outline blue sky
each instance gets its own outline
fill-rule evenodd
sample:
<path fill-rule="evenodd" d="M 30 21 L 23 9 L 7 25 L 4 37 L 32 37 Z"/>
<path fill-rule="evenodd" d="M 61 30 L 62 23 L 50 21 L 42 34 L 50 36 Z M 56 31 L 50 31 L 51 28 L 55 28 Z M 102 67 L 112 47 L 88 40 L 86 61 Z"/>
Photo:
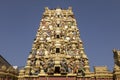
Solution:
<path fill-rule="evenodd" d="M 36 35 L 37 29 L 38 29 L 41 18 L 44 11 L 44 7 L 48 6 L 51 10 L 53 8 L 60 7 L 66 9 L 70 6 L 72 6 L 75 17 L 77 21 L 78 27 L 80 31 L 80 37 L 82 40 L 84 44 L 85 51 L 89 59 L 91 69 L 95 66 L 102 66 L 106 65 L 111 70 L 113 69 L 114 63 L 112 50 L 113 48 L 120 49 L 120 1 L 118 0 L 0 0 L 0 54 L 13 65 L 21 66 L 25 66 L 26 65 L 26 61 L 32 46 L 33 41 Z"/>

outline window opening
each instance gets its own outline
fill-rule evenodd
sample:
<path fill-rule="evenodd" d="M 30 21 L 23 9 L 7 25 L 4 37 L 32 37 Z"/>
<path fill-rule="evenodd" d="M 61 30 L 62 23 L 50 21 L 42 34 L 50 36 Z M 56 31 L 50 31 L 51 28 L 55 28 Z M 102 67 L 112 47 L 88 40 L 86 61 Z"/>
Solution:
<path fill-rule="evenodd" d="M 58 27 L 61 25 L 57 24 L 57 28 Z"/>
<path fill-rule="evenodd" d="M 55 37 L 60 38 L 60 36 L 58 35 Z"/>
<path fill-rule="evenodd" d="M 56 48 L 56 53 L 60 53 L 60 48 Z"/>
<path fill-rule="evenodd" d="M 60 73 L 60 67 L 55 67 L 55 73 Z"/>

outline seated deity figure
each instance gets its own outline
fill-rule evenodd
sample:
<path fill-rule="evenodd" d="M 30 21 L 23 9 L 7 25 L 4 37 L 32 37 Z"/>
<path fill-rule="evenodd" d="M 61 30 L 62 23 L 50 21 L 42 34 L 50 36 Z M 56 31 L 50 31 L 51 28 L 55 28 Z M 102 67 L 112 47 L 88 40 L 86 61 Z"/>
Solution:
<path fill-rule="evenodd" d="M 40 60 L 38 58 L 36 61 L 36 66 L 40 66 Z"/>
<path fill-rule="evenodd" d="M 28 60 L 27 62 L 27 66 L 31 66 L 31 60 Z"/>
<path fill-rule="evenodd" d="M 37 51 L 37 55 L 42 56 L 44 55 L 44 50 L 40 49 Z"/>

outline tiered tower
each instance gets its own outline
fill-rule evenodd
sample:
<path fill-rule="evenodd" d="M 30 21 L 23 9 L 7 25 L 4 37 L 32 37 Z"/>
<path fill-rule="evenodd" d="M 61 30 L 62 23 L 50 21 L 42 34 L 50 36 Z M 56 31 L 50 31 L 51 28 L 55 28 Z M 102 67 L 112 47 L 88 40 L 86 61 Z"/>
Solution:
<path fill-rule="evenodd" d="M 87 56 L 84 51 L 83 44 L 80 38 L 80 35 L 79 30 L 77 26 L 76 19 L 75 21 L 74 15 L 72 11 L 72 9 L 70 6 L 68 9 L 64 10 L 60 8 L 52 9 L 48 9 L 50 8 L 46 7 L 42 18 L 40 22 L 39 28 L 37 32 L 36 37 L 33 43 L 31 52 L 30 53 L 28 57 L 26 67 L 25 65 L 24 69 L 20 70 L 19 76 L 19 80 L 23 80 L 25 78 L 34 78 L 44 76 L 86 76 L 90 73 L 89 68 L 89 62 Z"/>

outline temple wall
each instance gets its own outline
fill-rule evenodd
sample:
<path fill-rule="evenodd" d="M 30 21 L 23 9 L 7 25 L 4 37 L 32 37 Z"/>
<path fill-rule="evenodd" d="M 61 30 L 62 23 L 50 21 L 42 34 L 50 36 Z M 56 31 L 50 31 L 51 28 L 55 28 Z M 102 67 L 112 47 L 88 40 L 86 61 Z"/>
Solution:
<path fill-rule="evenodd" d="M 46 76 L 48 77 L 44 76 L 46 77 L 36 77 L 30 78 L 32 77 L 21 79 L 18 80 L 113 80 L 113 78 L 107 78 L 109 77 L 103 78 L 98 78 L 92 77 L 94 78 L 88 77 L 77 77 L 73 76 L 75 77 L 71 76 L 72 77 L 68 76 Z M 120 78 L 115 79 L 118 80 L 120 80 Z"/>

